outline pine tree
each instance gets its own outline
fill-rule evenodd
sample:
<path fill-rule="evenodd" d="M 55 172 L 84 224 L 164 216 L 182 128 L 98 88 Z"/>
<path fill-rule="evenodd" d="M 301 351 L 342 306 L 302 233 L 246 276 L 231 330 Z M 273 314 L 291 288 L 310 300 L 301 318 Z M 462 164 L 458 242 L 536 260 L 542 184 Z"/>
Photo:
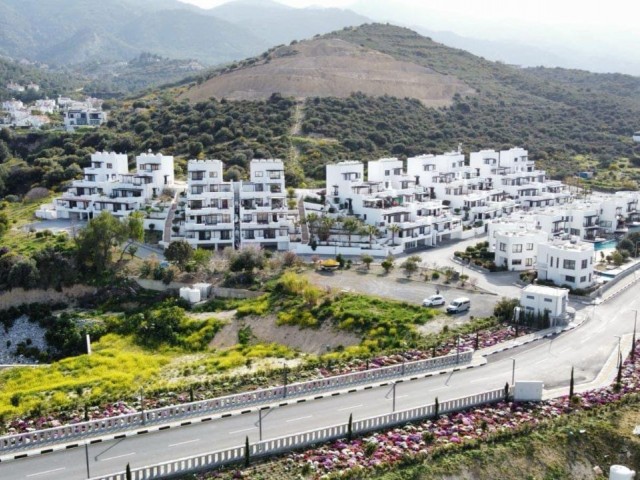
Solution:
<path fill-rule="evenodd" d="M 574 396 L 574 368 L 573 366 L 571 370 L 570 385 L 569 396 L 569 400 L 572 400 Z"/>

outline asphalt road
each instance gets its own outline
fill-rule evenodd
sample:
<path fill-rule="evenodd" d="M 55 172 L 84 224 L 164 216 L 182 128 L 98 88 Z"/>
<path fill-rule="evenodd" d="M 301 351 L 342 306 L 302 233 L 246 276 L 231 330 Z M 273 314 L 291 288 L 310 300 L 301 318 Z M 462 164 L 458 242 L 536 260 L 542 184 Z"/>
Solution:
<path fill-rule="evenodd" d="M 492 356 L 486 366 L 399 384 L 396 388 L 396 408 L 400 410 L 432 402 L 436 396 L 441 401 L 503 387 L 515 373 L 515 380 L 543 380 L 547 389 L 568 388 L 571 366 L 575 367 L 576 386 L 595 380 L 605 364 L 610 379 L 615 376 L 615 361 L 620 343 L 619 337 L 626 335 L 622 343 L 628 351 L 629 335 L 633 332 L 634 309 L 640 309 L 640 299 L 631 287 L 611 301 L 596 307 L 587 307 L 580 313 L 591 317 L 579 327 L 551 339 L 544 339 L 535 343 Z M 123 471 L 128 462 L 133 468 L 243 444 L 246 435 L 254 442 L 259 439 L 258 413 L 251 413 L 174 429 L 89 446 L 87 451 L 91 476 Z M 391 387 L 380 387 L 369 390 L 263 411 L 263 439 L 270 438 L 346 422 L 351 412 L 356 419 L 391 412 L 393 399 Z M 88 475 L 84 447 L 0 463 L 0 479 L 83 479 Z"/>

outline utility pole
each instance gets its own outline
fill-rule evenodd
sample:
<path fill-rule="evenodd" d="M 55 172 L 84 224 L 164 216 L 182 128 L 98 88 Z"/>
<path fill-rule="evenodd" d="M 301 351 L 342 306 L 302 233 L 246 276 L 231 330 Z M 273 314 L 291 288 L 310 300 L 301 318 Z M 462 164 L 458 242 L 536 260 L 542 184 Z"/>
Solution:
<path fill-rule="evenodd" d="M 515 372 L 516 360 L 514 357 L 510 357 L 513 363 L 512 364 L 512 380 L 511 384 L 512 386 L 515 385 Z"/>
<path fill-rule="evenodd" d="M 287 369 L 286 364 L 287 363 L 283 364 L 283 387 L 284 385 L 283 393 L 283 397 L 286 398 L 287 396 L 287 384 L 288 380 L 287 375 Z"/>
<path fill-rule="evenodd" d="M 262 441 L 262 408 L 261 408 L 258 410 L 259 414 L 259 441 Z"/>
<path fill-rule="evenodd" d="M 85 449 L 86 465 L 87 475 L 87 479 L 89 479 L 91 478 L 90 471 L 89 459 L 88 446 L 88 441 L 85 441 Z"/>
<path fill-rule="evenodd" d="M 632 342 L 630 354 L 631 361 L 635 361 L 635 354 L 636 334 L 637 318 L 638 314 L 638 310 L 634 310 L 635 314 L 634 323 Z"/>

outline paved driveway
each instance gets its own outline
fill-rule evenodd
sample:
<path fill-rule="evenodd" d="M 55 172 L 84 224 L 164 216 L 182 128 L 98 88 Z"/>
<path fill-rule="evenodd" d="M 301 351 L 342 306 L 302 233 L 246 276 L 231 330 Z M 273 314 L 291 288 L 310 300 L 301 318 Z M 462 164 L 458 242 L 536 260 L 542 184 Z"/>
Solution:
<path fill-rule="evenodd" d="M 388 275 L 381 273 L 380 267 L 373 266 L 370 272 L 362 272 L 354 270 L 346 270 L 331 272 L 312 271 L 307 273 L 310 280 L 315 284 L 336 289 L 379 296 L 420 305 L 425 297 L 435 294 L 438 289 L 448 302 L 460 296 L 470 297 L 471 303 L 471 309 L 463 314 L 447 315 L 447 325 L 462 323 L 469 320 L 470 316 L 483 317 L 492 315 L 495 302 L 501 297 L 491 294 L 460 289 L 455 287 L 425 282 L 415 273 L 412 280 L 395 273 Z"/>

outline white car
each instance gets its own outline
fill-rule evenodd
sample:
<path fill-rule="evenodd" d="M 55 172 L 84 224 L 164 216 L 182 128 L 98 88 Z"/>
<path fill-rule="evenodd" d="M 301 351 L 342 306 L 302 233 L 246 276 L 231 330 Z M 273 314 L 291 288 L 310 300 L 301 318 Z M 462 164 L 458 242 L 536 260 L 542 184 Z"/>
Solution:
<path fill-rule="evenodd" d="M 439 295 L 433 295 L 423 300 L 422 305 L 426 307 L 439 306 L 445 305 L 446 302 L 443 296 Z"/>

